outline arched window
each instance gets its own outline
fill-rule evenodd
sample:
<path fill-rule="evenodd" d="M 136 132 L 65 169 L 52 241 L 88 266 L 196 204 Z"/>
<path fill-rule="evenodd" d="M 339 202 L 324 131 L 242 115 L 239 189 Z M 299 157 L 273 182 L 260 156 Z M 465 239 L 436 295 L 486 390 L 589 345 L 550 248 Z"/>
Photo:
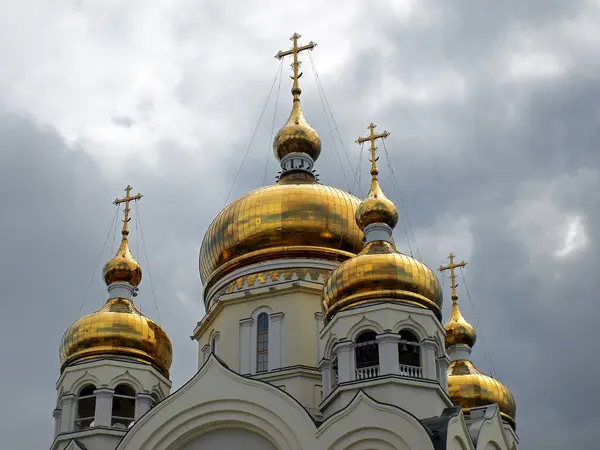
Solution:
<path fill-rule="evenodd" d="M 93 385 L 85 385 L 80 391 L 77 397 L 76 415 L 75 424 L 75 430 L 80 430 L 94 426 L 93 425 L 95 413 L 96 399 L 94 392 L 97 388 Z"/>
<path fill-rule="evenodd" d="M 125 429 L 129 427 L 133 421 L 135 416 L 135 412 L 136 394 L 133 388 L 127 385 L 121 384 L 116 387 L 113 395 L 111 423 L 113 427 L 121 428 Z"/>
<path fill-rule="evenodd" d="M 268 351 L 269 317 L 267 313 L 261 313 L 257 319 L 257 372 L 264 372 L 268 370 Z"/>
<path fill-rule="evenodd" d="M 376 333 L 373 331 L 365 331 L 358 336 L 355 343 L 356 361 L 356 379 L 358 380 L 376 377 L 379 373 L 379 363 L 378 344 L 376 338 Z"/>
<path fill-rule="evenodd" d="M 421 377 L 420 364 L 420 346 L 418 337 L 415 334 L 408 330 L 400 330 L 400 338 L 398 346 L 398 355 L 400 367 L 400 374 L 406 376 L 417 377 Z M 412 368 L 419 368 L 419 370 L 411 369 Z"/>

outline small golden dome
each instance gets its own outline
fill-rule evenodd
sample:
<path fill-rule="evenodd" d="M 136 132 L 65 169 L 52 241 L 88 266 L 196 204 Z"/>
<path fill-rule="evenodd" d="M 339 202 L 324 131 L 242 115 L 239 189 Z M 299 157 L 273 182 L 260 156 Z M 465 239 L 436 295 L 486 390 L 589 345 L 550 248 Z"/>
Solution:
<path fill-rule="evenodd" d="M 432 270 L 419 261 L 397 251 L 392 244 L 386 241 L 374 241 L 367 244 L 363 250 L 356 256 L 347 260 L 334 270 L 324 286 L 323 291 L 323 307 L 326 320 L 331 319 L 337 312 L 355 307 L 363 304 L 382 301 L 404 303 L 430 309 L 440 318 L 443 298 L 440 283 Z"/>
<path fill-rule="evenodd" d="M 109 299 L 103 307 L 96 311 L 83 317 L 72 324 L 63 335 L 60 350 L 61 370 L 77 361 L 93 358 L 111 356 L 129 358 L 153 366 L 168 378 L 172 360 L 172 345 L 165 331 L 156 323 L 142 314 L 129 299 L 122 298 Z"/>
<path fill-rule="evenodd" d="M 513 396 L 509 389 L 502 383 L 480 371 L 469 360 L 458 360 L 452 362 L 447 370 L 448 378 L 448 392 L 451 399 L 456 406 L 460 406 L 467 414 L 471 408 L 485 406 L 491 404 L 497 404 L 500 410 L 501 417 L 515 429 L 516 427 L 516 404 Z"/>
<path fill-rule="evenodd" d="M 476 341 L 476 333 L 474 327 L 466 321 L 462 315 L 458 306 L 457 298 L 453 298 L 453 304 L 451 314 L 448 321 L 445 326 L 446 333 L 445 344 L 447 348 L 453 345 L 459 345 L 464 344 L 471 348 L 473 347 Z"/>
<path fill-rule="evenodd" d="M 116 282 L 125 282 L 130 284 L 135 287 L 140 285 L 142 277 L 142 270 L 140 266 L 130 253 L 127 236 L 129 231 L 125 230 L 123 232 L 123 238 L 119 248 L 116 254 L 112 259 L 108 261 L 104 267 L 103 272 L 104 279 L 107 285 Z"/>
<path fill-rule="evenodd" d="M 380 187 L 375 174 L 372 180 L 370 189 L 365 200 L 361 202 L 356 212 L 356 220 L 360 229 L 363 230 L 370 224 L 377 223 L 382 223 L 386 224 L 392 228 L 396 226 L 399 216 L 396 208 L 393 202 L 386 197 Z"/>
<path fill-rule="evenodd" d="M 319 156 L 321 151 L 321 142 L 318 134 L 308 123 L 303 115 L 299 98 L 295 96 L 291 113 L 287 122 L 279 131 L 274 139 L 273 146 L 276 158 L 280 160 L 285 156 L 292 153 L 304 153 L 309 155 L 315 162 Z"/>
<path fill-rule="evenodd" d="M 308 177 L 288 175 L 275 185 L 264 187 L 242 196 L 225 207 L 212 222 L 204 237 L 199 254 L 200 275 L 206 289 L 224 275 L 241 266 L 268 260 L 295 257 L 310 257 L 341 261 L 353 256 L 363 248 L 362 235 L 355 222 L 354 215 L 360 200 L 343 190 L 323 185 Z"/>

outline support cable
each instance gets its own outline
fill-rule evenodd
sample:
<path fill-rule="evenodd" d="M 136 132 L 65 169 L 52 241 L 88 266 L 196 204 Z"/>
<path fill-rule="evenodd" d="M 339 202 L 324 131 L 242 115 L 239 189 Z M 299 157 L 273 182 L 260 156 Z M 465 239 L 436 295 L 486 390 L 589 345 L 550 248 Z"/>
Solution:
<path fill-rule="evenodd" d="M 157 316 L 158 321 L 161 321 L 157 299 L 154 286 L 149 260 L 147 253 L 147 248 L 144 237 L 142 224 L 141 223 L 141 217 L 139 211 L 139 206 L 136 200 L 136 208 L 137 220 L 139 224 L 139 229 L 142 242 L 142 246 L 144 250 L 144 254 L 147 268 L 148 268 L 148 272 L 150 284 L 156 310 Z"/>
<path fill-rule="evenodd" d="M 117 205 L 116 211 L 111 223 L 109 231 L 106 236 L 98 261 L 95 267 L 94 271 L 87 288 L 84 298 L 81 303 L 78 314 L 78 317 L 80 317 L 85 303 L 89 294 L 99 266 L 102 261 L 103 255 L 107 245 L 108 240 L 114 228 L 116 229 L 116 226 L 115 226 L 119 211 L 119 206 Z M 116 235 L 116 231 L 114 234 Z"/>
<path fill-rule="evenodd" d="M 282 62 L 279 67 L 279 81 L 278 85 L 277 90 L 273 115 L 272 126 L 268 148 L 262 185 L 264 186 L 266 183 L 267 172 L 271 154 L 272 150 L 274 133 L 275 124 L 277 113 L 278 105 L 280 90 L 282 79 L 283 57 Z"/>
<path fill-rule="evenodd" d="M 352 191 L 356 185 L 356 190 L 359 195 L 359 198 L 363 199 L 364 197 L 362 191 L 361 185 L 362 181 L 362 160 L 364 152 L 364 143 L 365 142 L 361 143 L 361 148 L 356 168 L 353 172 L 354 180 L 352 187 Z"/>
<path fill-rule="evenodd" d="M 136 242 L 136 254 L 139 258 L 140 253 L 139 252 L 139 220 L 138 203 L 136 199 L 135 204 L 136 211 L 135 218 Z M 140 310 L 141 312 L 142 310 L 142 301 L 143 297 L 141 297 L 139 301 L 137 303 Z"/>
<path fill-rule="evenodd" d="M 466 280 L 463 269 L 463 267 L 460 267 L 462 279 L 464 284 L 466 293 L 469 300 L 477 328 L 482 339 L 481 339 L 484 349 L 484 353 L 490 369 L 490 372 L 493 378 L 496 378 L 496 373 L 488 347 L 485 338 L 482 327 L 478 319 L 475 308 L 475 305 L 471 297 Z"/>
<path fill-rule="evenodd" d="M 413 240 L 419 260 L 422 261 L 422 257 L 418 246 L 414 232 L 411 225 L 407 209 L 405 205 L 398 185 L 397 180 L 385 142 L 385 140 L 382 140 L 387 163 L 389 169 L 392 176 L 393 183 L 396 194 L 400 201 L 400 204 L 406 218 L 407 226 L 409 230 Z M 405 226 L 405 233 L 407 238 L 409 249 L 410 254 L 412 258 L 413 254 L 408 233 Z"/>
<path fill-rule="evenodd" d="M 257 123 L 252 135 L 251 139 L 247 147 L 241 162 L 237 171 L 230 189 L 224 203 L 224 207 L 226 206 L 237 181 L 239 175 L 248 155 L 250 149 L 254 140 L 263 117 L 270 98 L 279 75 L 280 69 L 278 68 L 276 75 L 273 80 L 270 90 L 268 94 Z M 283 57 L 280 64 L 281 66 L 283 63 Z"/>

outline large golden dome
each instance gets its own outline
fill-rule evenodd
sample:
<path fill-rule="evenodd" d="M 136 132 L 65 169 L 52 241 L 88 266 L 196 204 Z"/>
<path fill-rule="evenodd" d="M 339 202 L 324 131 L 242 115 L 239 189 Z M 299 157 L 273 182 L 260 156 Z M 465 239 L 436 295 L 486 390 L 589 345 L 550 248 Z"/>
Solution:
<path fill-rule="evenodd" d="M 151 365 L 161 372 L 168 378 L 172 359 L 172 345 L 165 331 L 156 323 L 142 314 L 133 304 L 130 300 L 123 298 L 112 298 L 102 308 L 81 318 L 71 325 L 63 335 L 60 350 L 61 369 L 77 361 L 103 356 L 126 357 Z"/>
<path fill-rule="evenodd" d="M 447 370 L 448 378 L 448 392 L 450 397 L 455 405 L 460 407 L 467 412 L 474 407 L 479 407 L 489 405 L 494 403 L 498 405 L 502 418 L 514 428 L 516 427 L 516 404 L 513 395 L 505 385 L 477 369 L 469 360 L 458 360 L 452 362 Z"/>
<path fill-rule="evenodd" d="M 297 174 L 285 176 L 278 184 L 258 189 L 239 198 L 227 206 L 214 220 L 205 234 L 200 251 L 200 274 L 205 288 L 227 273 L 241 266 L 265 260 L 295 257 L 311 257 L 343 261 L 363 249 L 362 234 L 355 223 L 354 216 L 359 199 L 340 189 L 320 184 L 310 177 Z"/>
<path fill-rule="evenodd" d="M 323 306 L 327 321 L 337 312 L 367 303 L 380 301 L 405 303 L 430 309 L 439 317 L 443 300 L 441 287 L 435 274 L 424 264 L 413 258 L 398 252 L 390 242 L 384 241 L 374 241 L 367 244 L 365 248 L 356 256 L 344 262 L 334 270 L 324 286 L 323 293 Z"/>

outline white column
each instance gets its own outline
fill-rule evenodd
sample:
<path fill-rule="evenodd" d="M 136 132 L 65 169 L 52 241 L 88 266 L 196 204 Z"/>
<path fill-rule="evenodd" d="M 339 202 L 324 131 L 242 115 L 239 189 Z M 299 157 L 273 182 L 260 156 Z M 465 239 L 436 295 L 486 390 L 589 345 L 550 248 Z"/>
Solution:
<path fill-rule="evenodd" d="M 320 331 L 322 330 L 323 326 L 323 314 L 320 312 L 316 312 L 318 313 L 315 313 L 316 326 L 317 330 L 317 362 L 319 362 L 323 356 L 321 353 L 320 338 Z"/>
<path fill-rule="evenodd" d="M 75 412 L 76 402 L 76 396 L 73 394 L 67 394 L 62 396 L 62 410 L 61 427 L 60 429 L 61 433 L 69 432 L 74 429 Z"/>
<path fill-rule="evenodd" d="M 346 382 L 351 381 L 355 379 L 355 374 L 354 349 L 354 345 L 351 341 L 345 340 L 346 341 L 341 341 L 336 344 L 333 350 L 338 356 L 338 381 L 340 384 Z"/>
<path fill-rule="evenodd" d="M 423 378 L 440 381 L 438 377 L 436 359 L 436 354 L 438 350 L 438 346 L 434 339 L 425 339 L 420 343 L 421 349 L 421 364 L 422 368 Z"/>
<path fill-rule="evenodd" d="M 440 379 L 438 380 L 444 391 L 448 392 L 448 382 L 447 371 L 450 361 L 446 355 L 437 358 L 438 368 L 439 366 Z"/>
<path fill-rule="evenodd" d="M 379 361 L 379 375 L 398 374 L 399 372 L 398 343 L 401 335 L 393 333 L 386 333 L 375 336 L 378 343 Z"/>
<path fill-rule="evenodd" d="M 282 324 L 285 313 L 273 313 L 269 315 L 270 320 L 269 327 L 269 346 L 268 369 L 271 370 L 283 367 L 282 348 L 283 350 L 283 328 Z"/>
<path fill-rule="evenodd" d="M 112 401 L 114 390 L 106 388 L 95 389 L 94 393 L 96 397 L 96 401 L 94 422 L 96 427 L 111 427 L 112 405 Z"/>
<path fill-rule="evenodd" d="M 55 420 L 54 435 L 55 437 L 60 433 L 61 429 L 61 423 L 62 411 L 59 409 L 54 409 L 53 412 L 53 417 Z"/>
<path fill-rule="evenodd" d="M 153 397 L 150 394 L 142 393 L 137 394 L 134 420 L 138 420 L 141 417 L 152 408 L 154 401 Z"/>
<path fill-rule="evenodd" d="M 240 357 L 239 373 L 243 375 L 252 373 L 252 347 L 251 349 L 252 341 L 252 324 L 254 319 L 251 317 L 239 321 L 240 337 L 239 347 Z"/>
<path fill-rule="evenodd" d="M 323 395 L 321 400 L 325 399 L 330 393 L 332 389 L 331 370 L 331 364 L 330 360 L 326 359 L 322 359 L 319 363 L 317 367 L 321 372 L 322 376 L 322 387 Z"/>

